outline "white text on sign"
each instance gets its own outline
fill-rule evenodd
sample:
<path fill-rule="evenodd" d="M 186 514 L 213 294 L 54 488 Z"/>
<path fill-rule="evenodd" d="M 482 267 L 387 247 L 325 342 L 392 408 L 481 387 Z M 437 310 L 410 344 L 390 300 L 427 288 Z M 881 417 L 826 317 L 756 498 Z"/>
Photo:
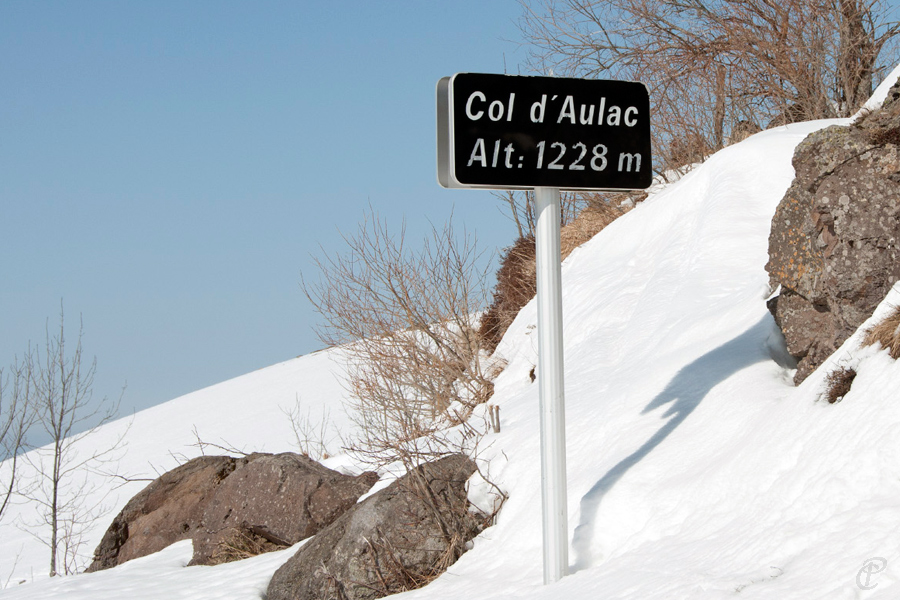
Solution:
<path fill-rule="evenodd" d="M 550 144 L 551 152 L 556 152 L 555 158 L 545 164 L 546 141 L 541 140 L 536 146 L 538 151 L 535 168 L 539 169 L 564 170 L 580 171 L 585 169 L 587 164 L 593 171 L 602 172 L 608 167 L 607 153 L 609 148 L 603 144 L 596 144 L 591 151 L 591 157 L 587 159 L 588 148 L 586 144 L 578 142 L 571 146 L 576 156 L 574 161 L 566 165 L 563 159 L 567 152 L 567 146 L 559 141 Z M 509 143 L 501 149 L 501 140 L 496 140 L 493 145 L 492 154 L 489 161 L 486 144 L 484 138 L 477 138 L 466 167 L 478 166 L 496 168 L 500 166 L 510 169 L 523 167 L 526 154 L 517 152 L 513 143 Z M 616 170 L 620 172 L 640 172 L 642 159 L 640 153 L 620 152 Z"/>
<path fill-rule="evenodd" d="M 566 95 L 560 105 L 556 123 L 560 124 L 564 122 L 574 125 L 593 125 L 596 112 L 596 124 L 601 125 L 634 127 L 638 122 L 638 107 L 628 106 L 624 110 L 618 105 L 606 106 L 607 99 L 603 96 L 597 104 L 578 104 L 572 95 Z M 485 93 L 476 90 L 468 98 L 466 104 L 466 116 L 473 121 L 478 121 L 485 116 L 492 121 L 512 121 L 515 102 L 515 93 L 510 93 L 505 103 L 500 100 L 494 100 L 489 103 Z M 531 105 L 529 115 L 532 123 L 544 123 L 549 95 L 545 94 Z M 551 103 L 556 103 L 560 95 L 552 95 L 549 99 Z"/>

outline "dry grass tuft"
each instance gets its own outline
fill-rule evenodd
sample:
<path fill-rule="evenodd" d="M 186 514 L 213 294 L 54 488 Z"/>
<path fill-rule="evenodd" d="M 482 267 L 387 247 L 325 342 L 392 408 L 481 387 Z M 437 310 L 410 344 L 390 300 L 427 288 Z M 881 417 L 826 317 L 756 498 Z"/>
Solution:
<path fill-rule="evenodd" d="M 881 129 L 874 132 L 870 135 L 870 141 L 875 145 L 881 146 L 890 144 L 895 145 L 900 145 L 900 127 L 894 127 L 892 128 Z"/>
<path fill-rule="evenodd" d="M 576 248 L 586 242 L 619 217 L 630 210 L 631 205 L 623 206 L 619 204 L 626 197 L 622 195 L 609 200 L 594 198 L 587 199 L 587 206 L 573 221 L 561 229 L 561 259 L 565 260 Z"/>
<path fill-rule="evenodd" d="M 891 357 L 895 359 L 900 358 L 900 306 L 894 308 L 890 315 L 880 323 L 868 331 L 862 345 L 869 346 L 879 343 L 882 348 L 888 349 Z"/>
<path fill-rule="evenodd" d="M 827 386 L 825 397 L 830 404 L 836 403 L 842 400 L 845 395 L 850 391 L 853 382 L 857 374 L 854 369 L 847 367 L 843 367 L 838 370 L 830 372 L 826 379 Z"/>
<path fill-rule="evenodd" d="M 492 303 L 482 318 L 479 332 L 485 349 L 492 352 L 520 310 L 536 293 L 536 274 L 535 241 L 530 235 L 518 239 L 505 253 L 501 260 L 497 276 L 497 284 L 494 290 Z M 562 228 L 560 234 L 561 260 L 565 260 L 575 249 L 586 242 L 617 218 L 630 210 L 634 202 L 625 202 L 627 195 L 617 195 L 611 198 L 594 196 L 585 199 L 587 206 L 573 221 Z"/>
<path fill-rule="evenodd" d="M 521 309 L 536 293 L 536 253 L 534 237 L 521 237 L 510 247 L 505 252 L 501 259 L 491 305 L 481 318 L 479 332 L 483 346 L 489 352 L 493 352 L 507 329 Z"/>
<path fill-rule="evenodd" d="M 379 536 L 374 543 L 367 539 L 365 540 L 370 550 L 369 557 L 372 564 L 371 569 L 378 581 L 368 585 L 357 582 L 353 582 L 375 591 L 379 597 L 383 597 L 417 589 L 426 585 L 435 579 L 447 569 L 455 560 L 451 553 L 453 546 L 441 552 L 432 566 L 419 569 L 408 567 L 403 559 L 403 552 L 395 548 L 390 541 L 378 532 Z"/>
<path fill-rule="evenodd" d="M 241 560 L 269 552 L 285 549 L 290 545 L 286 542 L 276 542 L 245 527 L 230 528 L 228 535 L 217 545 L 210 558 L 209 565 L 216 565 Z"/>

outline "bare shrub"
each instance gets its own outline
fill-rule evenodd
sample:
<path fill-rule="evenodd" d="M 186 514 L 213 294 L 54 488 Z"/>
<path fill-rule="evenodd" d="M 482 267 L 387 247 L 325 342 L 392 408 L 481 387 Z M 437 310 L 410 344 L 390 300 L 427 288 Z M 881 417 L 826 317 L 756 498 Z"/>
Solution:
<path fill-rule="evenodd" d="M 350 444 L 377 465 L 398 461 L 414 465 L 423 458 L 440 456 L 448 452 L 440 432 L 456 422 L 466 419 L 474 406 L 486 400 L 490 382 L 483 369 L 482 342 L 476 331 L 477 313 L 485 306 L 485 271 L 480 265 L 474 237 L 464 234 L 458 237 L 450 223 L 442 229 L 433 228 L 418 250 L 411 250 L 406 242 L 405 227 L 395 236 L 376 215 L 368 215 L 353 236 L 345 236 L 347 252 L 318 260 L 321 277 L 316 284 L 303 279 L 304 292 L 325 320 L 318 333 L 321 340 L 331 346 L 341 346 L 347 365 L 347 384 L 352 396 L 351 417 L 359 434 Z"/>
<path fill-rule="evenodd" d="M 900 306 L 898 306 L 882 321 L 867 332 L 862 345 L 869 346 L 879 343 L 883 348 L 888 350 L 891 357 L 894 359 L 900 358 Z"/>
<path fill-rule="evenodd" d="M 316 284 L 303 280 L 304 291 L 326 322 L 317 333 L 326 344 L 340 347 L 346 361 L 350 416 L 357 433 L 344 440 L 344 449 L 365 464 L 377 468 L 393 465 L 404 469 L 410 490 L 438 525 L 447 549 L 425 572 L 412 572 L 398 557 L 398 550 L 384 536 L 368 540 L 377 586 L 359 582 L 380 596 L 420 587 L 441 573 L 465 551 L 465 543 L 481 529 L 473 532 L 465 494 L 456 499 L 433 489 L 424 464 L 451 455 L 477 456 L 479 443 L 487 433 L 468 422 L 474 408 L 490 399 L 495 375 L 477 331 L 478 313 L 484 308 L 486 271 L 479 267 L 474 238 L 456 235 L 451 226 L 433 228 L 419 250 L 411 250 L 405 243 L 405 230 L 393 237 L 386 224 L 373 215 L 366 218 L 354 236 L 344 236 L 349 248 L 344 254 L 325 257 L 318 264 L 322 276 Z M 339 597 L 345 597 L 344 584 L 323 566 L 323 573 Z M 497 491 L 497 511 L 507 496 L 482 475 Z"/>
<path fill-rule="evenodd" d="M 830 404 L 839 403 L 850 390 L 857 373 L 853 368 L 847 367 L 842 367 L 829 373 L 826 379 L 826 387 L 825 398 Z"/>
<path fill-rule="evenodd" d="M 654 109 L 653 140 L 657 172 L 661 173 L 697 162 L 746 130 L 804 120 L 850 115 L 864 103 L 881 76 L 896 62 L 898 25 L 894 6 L 884 0 L 750 0 L 739 2 L 723 0 L 523 0 L 522 32 L 533 45 L 531 67 L 540 73 L 554 71 L 564 75 L 642 81 L 649 86 Z"/>

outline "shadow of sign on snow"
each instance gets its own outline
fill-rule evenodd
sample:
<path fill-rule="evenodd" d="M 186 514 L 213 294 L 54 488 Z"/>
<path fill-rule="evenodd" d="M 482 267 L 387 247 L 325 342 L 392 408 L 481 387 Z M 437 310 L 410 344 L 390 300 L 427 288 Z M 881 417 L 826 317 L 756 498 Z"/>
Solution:
<path fill-rule="evenodd" d="M 783 366 L 791 366 L 791 360 L 784 347 L 784 341 L 771 315 L 766 314 L 759 322 L 737 337 L 702 356 L 681 369 L 663 390 L 640 413 L 644 414 L 671 403 L 662 418 L 672 417 L 660 429 L 637 450 L 610 469 L 588 492 L 582 499 L 580 505 L 580 520 L 574 532 L 573 547 L 576 556 L 573 572 L 593 565 L 591 546 L 595 535 L 594 529 L 599 506 L 604 496 L 628 470 L 638 463 L 666 439 L 694 410 L 710 391 L 714 387 L 739 371 L 756 363 L 768 360 L 774 360 Z"/>

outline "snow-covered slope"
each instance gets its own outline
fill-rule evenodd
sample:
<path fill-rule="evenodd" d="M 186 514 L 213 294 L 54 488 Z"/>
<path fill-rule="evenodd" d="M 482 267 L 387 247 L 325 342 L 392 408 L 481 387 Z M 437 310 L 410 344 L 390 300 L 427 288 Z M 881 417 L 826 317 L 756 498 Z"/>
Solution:
<path fill-rule="evenodd" d="M 186 395 L 103 426 L 76 447 L 79 456 L 87 456 L 96 450 L 111 447 L 122 437 L 124 444 L 114 455 L 115 461 L 102 465 L 102 470 L 136 481 L 127 482 L 94 476 L 87 484 L 91 491 L 82 504 L 86 507 L 102 505 L 107 515 L 86 531 L 83 552 L 89 558 L 115 514 L 152 479 L 187 459 L 202 454 L 224 454 L 223 448 L 249 452 L 298 451 L 297 442 L 289 416 L 291 412 L 310 423 L 326 425 L 323 438 L 332 453 L 340 449 L 339 434 L 349 432 L 351 426 L 342 404 L 345 393 L 340 378 L 341 364 L 333 351 L 322 351 L 268 367 Z M 40 521 L 34 506 L 20 500 L 8 510 L 0 527 L 0 588 L 44 578 L 49 568 L 49 550 L 29 532 L 45 534 L 46 529 L 33 526 Z M 333 468 L 344 468 L 346 457 L 337 456 L 328 461 Z M 31 475 L 26 464 L 22 479 L 27 481 Z M 216 445 L 200 449 L 199 442 Z M 63 584 L 72 585 L 75 579 L 69 578 Z M 82 482 L 76 479 L 73 484 L 80 486 Z"/>
<path fill-rule="evenodd" d="M 458 600 L 519 597 L 548 598 L 895 598 L 900 589 L 900 403 L 896 402 L 900 367 L 883 352 L 859 348 L 855 336 L 819 371 L 795 389 L 779 333 L 767 311 L 767 239 L 772 213 L 793 177 L 792 150 L 807 134 L 833 121 L 794 125 L 761 133 L 722 151 L 676 183 L 663 188 L 571 255 L 563 267 L 571 575 L 551 586 L 541 586 L 540 490 L 537 389 L 528 375 L 536 360 L 535 305 L 525 307 L 496 352 L 509 363 L 496 382 L 494 401 L 501 407 L 502 432 L 488 435 L 481 454 L 493 478 L 511 494 L 495 527 L 487 530 L 444 577 L 406 596 Z M 305 407 L 331 406 L 331 418 L 340 418 L 339 366 L 327 352 L 293 360 L 186 396 L 135 416 L 121 468 L 129 472 L 172 466 L 170 452 L 190 454 L 195 422 L 202 438 L 251 450 L 283 450 L 289 446 L 291 431 L 278 406 L 291 407 L 298 392 Z M 189 543 L 179 543 L 160 553 L 105 572 L 9 586 L 0 598 L 238 599 L 260 597 L 271 574 L 292 550 L 218 567 L 184 567 L 191 554 Z M 0 575 L 8 574 L 18 553 L 13 582 L 44 571 L 42 549 L 8 522 L 0 526 Z M 834 363 L 852 363 L 859 372 L 851 392 L 837 405 L 819 401 L 826 370 Z M 141 485 L 133 483 L 115 493 L 116 511 Z M 110 425 L 96 443 L 114 438 L 124 425 Z M 883 571 L 863 567 L 876 556 L 887 563 Z M 900 302 L 898 288 L 879 310 Z M 91 533 L 91 547 L 103 532 L 101 526 Z M 27 518 L 27 507 L 17 507 L 16 518 Z"/>

